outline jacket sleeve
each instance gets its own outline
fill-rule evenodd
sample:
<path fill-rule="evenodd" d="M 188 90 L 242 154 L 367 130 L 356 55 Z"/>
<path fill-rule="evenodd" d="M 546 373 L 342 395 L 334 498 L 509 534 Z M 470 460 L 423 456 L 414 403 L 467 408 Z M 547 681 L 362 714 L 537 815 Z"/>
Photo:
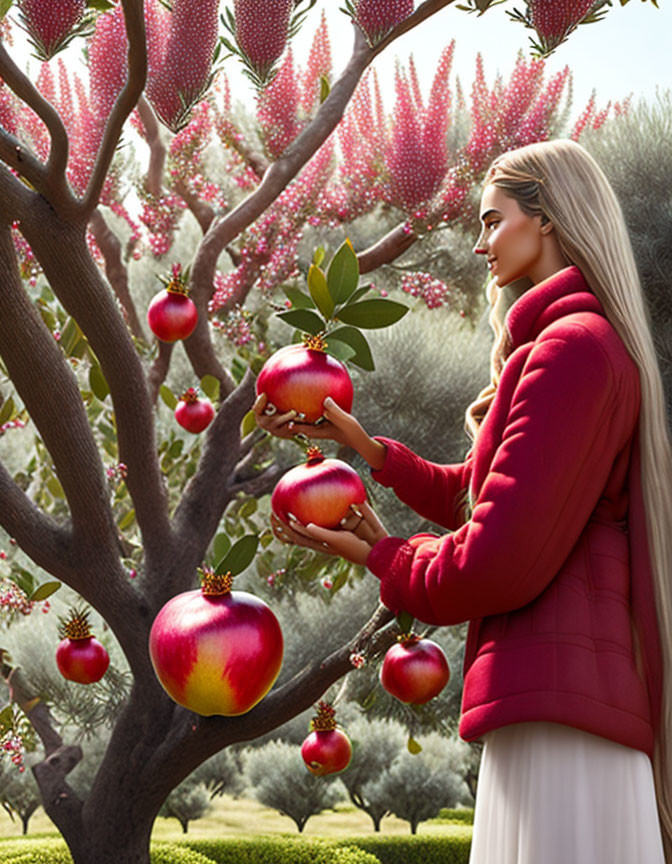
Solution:
<path fill-rule="evenodd" d="M 626 438 L 614 421 L 617 391 L 611 363 L 599 340 L 584 326 L 574 323 L 539 341 L 530 351 L 513 394 L 502 437 L 481 488 L 469 522 L 448 536 L 418 535 L 407 541 L 391 536 L 374 545 L 366 565 L 381 581 L 381 601 L 395 613 L 403 609 L 426 623 L 446 625 L 518 609 L 533 600 L 552 580 L 576 543 L 603 491 L 615 456 Z"/>
<path fill-rule="evenodd" d="M 454 530 L 464 522 L 458 500 L 458 494 L 468 486 L 471 469 L 471 457 L 462 463 L 443 465 L 425 460 L 401 443 L 384 437 L 375 437 L 387 447 L 384 467 L 380 471 L 371 471 L 371 475 L 379 484 L 393 489 L 398 498 L 421 516 L 449 530 Z"/>

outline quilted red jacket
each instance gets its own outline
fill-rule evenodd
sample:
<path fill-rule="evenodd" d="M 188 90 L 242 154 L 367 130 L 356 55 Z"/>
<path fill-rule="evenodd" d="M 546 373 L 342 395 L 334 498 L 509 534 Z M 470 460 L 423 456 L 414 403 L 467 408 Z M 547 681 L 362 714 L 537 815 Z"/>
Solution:
<path fill-rule="evenodd" d="M 464 739 L 473 741 L 492 729 L 519 721 L 553 721 L 570 725 L 652 754 L 660 708 L 661 658 L 648 552 L 639 463 L 638 422 L 640 399 L 639 371 L 577 267 L 569 267 L 525 292 L 510 309 L 505 322 L 514 347 L 504 367 L 497 392 L 466 462 L 448 466 L 427 462 L 396 441 L 380 438 L 387 446 L 386 465 L 372 476 L 424 517 L 451 530 L 444 536 L 422 534 L 409 538 L 388 537 L 374 545 L 366 565 L 381 580 L 381 602 L 395 612 L 404 609 L 423 622 L 444 626 L 469 620 L 460 731 Z M 470 520 L 461 525 L 456 498 L 467 487 L 473 507 Z"/>

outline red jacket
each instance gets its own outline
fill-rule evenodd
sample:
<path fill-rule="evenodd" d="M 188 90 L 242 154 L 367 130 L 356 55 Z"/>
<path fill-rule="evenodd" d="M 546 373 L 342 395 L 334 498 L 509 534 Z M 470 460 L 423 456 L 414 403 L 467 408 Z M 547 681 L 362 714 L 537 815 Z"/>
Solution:
<path fill-rule="evenodd" d="M 419 534 L 407 540 L 389 536 L 375 545 L 366 563 L 381 582 L 381 601 L 394 612 L 404 609 L 423 622 L 444 626 L 470 620 L 464 665 L 461 736 L 470 741 L 497 727 L 524 721 L 556 721 L 653 754 L 654 728 L 660 715 L 661 663 L 639 469 L 638 421 L 640 394 L 638 369 L 577 268 L 569 267 L 530 289 L 510 308 L 506 321 L 513 346 L 493 401 L 466 462 L 444 466 L 425 461 L 397 442 L 380 438 L 388 447 L 384 468 L 372 475 L 422 516 L 451 530 L 446 536 Z M 461 525 L 455 498 L 467 485 L 473 506 L 470 520 Z M 633 631 L 640 647 L 633 647 Z"/>

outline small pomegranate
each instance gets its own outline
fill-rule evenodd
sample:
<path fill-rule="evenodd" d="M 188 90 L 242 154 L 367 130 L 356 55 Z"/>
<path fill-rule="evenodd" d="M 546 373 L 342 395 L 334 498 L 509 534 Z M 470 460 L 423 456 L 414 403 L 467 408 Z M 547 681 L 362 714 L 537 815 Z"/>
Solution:
<path fill-rule="evenodd" d="M 404 703 L 420 705 L 429 701 L 437 695 L 448 682 L 450 674 L 447 659 L 441 647 L 431 640 L 420 638 L 412 634 L 406 634 L 386 652 L 380 672 L 380 680 L 383 688 Z"/>
<path fill-rule="evenodd" d="M 326 702 L 320 701 L 318 705 L 318 713 L 312 720 L 310 725 L 311 731 L 301 746 L 301 755 L 308 768 L 314 775 L 321 776 L 341 772 L 349 765 L 352 755 L 352 745 L 346 733 L 338 727 L 335 718 L 335 709 Z"/>
<path fill-rule="evenodd" d="M 360 477 L 352 467 L 339 459 L 325 458 L 318 447 L 310 447 L 307 452 L 307 462 L 290 469 L 276 484 L 271 497 L 271 507 L 274 514 L 285 524 L 289 524 L 289 513 L 293 514 L 302 524 L 312 523 L 325 528 L 337 528 L 344 517 L 349 514 L 351 504 L 360 504 L 366 500 L 366 490 Z"/>
<path fill-rule="evenodd" d="M 324 400 L 329 396 L 344 410 L 349 413 L 352 409 L 354 391 L 352 381 L 345 365 L 341 361 L 324 352 L 325 344 L 320 337 L 310 337 L 304 345 L 289 345 L 275 352 L 264 365 L 257 379 L 256 389 L 257 395 L 265 393 L 270 403 L 266 410 L 270 413 L 277 411 L 283 414 L 294 409 L 304 422 L 314 423 L 322 417 Z"/>
<path fill-rule="evenodd" d="M 169 600 L 157 615 L 150 632 L 149 647 L 151 660 L 157 677 L 168 694 L 175 702 L 200 715 L 236 716 L 248 712 L 269 692 L 280 671 L 283 654 L 283 637 L 277 618 L 267 604 L 247 592 L 232 592 L 232 574 L 216 575 L 212 570 L 203 569 L 201 589 L 185 592 Z"/>
<path fill-rule="evenodd" d="M 205 430 L 211 422 L 215 413 L 212 403 L 206 398 L 199 398 L 197 390 L 190 387 L 181 397 L 180 402 L 174 412 L 175 419 L 183 428 L 192 433 L 197 434 Z"/>
<path fill-rule="evenodd" d="M 185 276 L 181 273 L 181 268 L 179 264 L 173 266 L 172 277 L 169 281 L 164 281 L 165 289 L 154 296 L 148 308 L 147 318 L 150 329 L 161 341 L 170 343 L 188 338 L 195 329 L 198 318 L 198 313 L 195 305 L 188 295 Z"/>
<path fill-rule="evenodd" d="M 83 684 L 90 684 L 99 681 L 104 675 L 108 668 L 110 660 L 108 653 L 104 646 L 92 636 L 88 619 L 88 612 L 72 609 L 68 620 L 62 621 L 60 630 L 63 637 L 56 650 L 56 662 L 61 674 L 68 680 Z"/>

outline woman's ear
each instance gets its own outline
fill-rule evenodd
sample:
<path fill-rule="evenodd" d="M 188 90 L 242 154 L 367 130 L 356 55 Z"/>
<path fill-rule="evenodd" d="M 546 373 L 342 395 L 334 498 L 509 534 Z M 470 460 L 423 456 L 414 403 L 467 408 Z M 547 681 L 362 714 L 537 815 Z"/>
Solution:
<path fill-rule="evenodd" d="M 547 215 L 543 214 L 541 216 L 541 233 L 546 235 L 553 231 L 554 227 Z"/>

